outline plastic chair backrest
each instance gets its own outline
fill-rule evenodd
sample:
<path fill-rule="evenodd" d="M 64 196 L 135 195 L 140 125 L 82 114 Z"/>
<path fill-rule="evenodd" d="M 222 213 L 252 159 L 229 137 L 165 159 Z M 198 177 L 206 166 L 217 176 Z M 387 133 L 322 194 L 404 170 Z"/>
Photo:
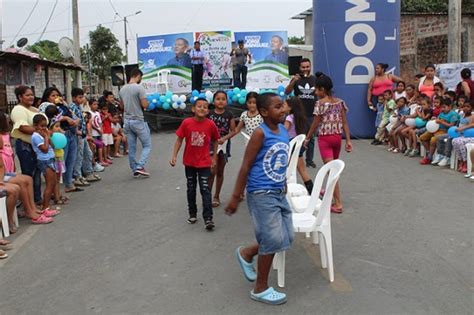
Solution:
<path fill-rule="evenodd" d="M 168 83 L 171 72 L 170 70 L 159 70 L 157 74 L 157 83 L 160 84 Z"/>
<path fill-rule="evenodd" d="M 289 162 L 286 174 L 287 178 L 287 183 L 296 183 L 297 181 L 297 165 L 300 151 L 306 137 L 306 135 L 302 134 L 297 136 L 290 141 L 289 148 Z"/>
<path fill-rule="evenodd" d="M 325 192 L 320 209 L 317 215 L 316 220 L 316 224 L 320 225 L 329 220 L 330 218 L 330 214 L 333 197 L 334 190 L 336 184 L 339 179 L 340 175 L 345 167 L 345 163 L 341 160 L 334 160 L 326 164 L 329 170 L 328 178 L 326 184 Z M 320 190 L 313 190 L 311 198 L 319 198 L 319 194 Z M 311 199 L 310 202 L 311 205 Z"/>
<path fill-rule="evenodd" d="M 248 142 L 250 139 L 250 135 L 249 135 L 245 132 L 242 130 L 240 132 L 241 134 L 244 138 L 246 142 L 247 145 L 248 143 Z"/>

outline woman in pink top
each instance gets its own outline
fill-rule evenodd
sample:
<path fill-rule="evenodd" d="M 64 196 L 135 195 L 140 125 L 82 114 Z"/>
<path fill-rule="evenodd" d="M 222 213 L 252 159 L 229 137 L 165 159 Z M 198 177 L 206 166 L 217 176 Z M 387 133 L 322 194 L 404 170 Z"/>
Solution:
<path fill-rule="evenodd" d="M 378 63 L 375 68 L 375 76 L 370 80 L 367 93 L 367 102 L 369 107 L 372 111 L 376 112 L 376 108 L 377 100 L 378 96 L 384 95 L 384 91 L 393 89 L 393 83 L 396 83 L 402 81 L 402 79 L 392 74 L 387 74 L 386 71 L 388 67 L 388 64 Z"/>
<path fill-rule="evenodd" d="M 325 164 L 335 159 L 338 159 L 341 148 L 342 140 L 342 133 L 344 133 L 346 141 L 345 148 L 347 152 L 352 152 L 352 146 L 349 128 L 346 117 L 347 107 L 344 101 L 332 96 L 332 92 L 333 84 L 331 79 L 327 76 L 323 74 L 316 78 L 315 84 L 318 100 L 314 108 L 314 118 L 311 126 L 306 138 L 305 147 L 319 126 L 318 145 L 322 159 Z M 335 213 L 342 213 L 343 207 L 340 195 L 339 185 L 337 183 L 334 192 L 334 202 L 330 210 Z"/>
<path fill-rule="evenodd" d="M 433 98 L 433 97 L 435 93 L 435 89 L 434 85 L 439 82 L 441 82 L 439 78 L 435 76 L 435 66 L 432 64 L 430 64 L 425 67 L 425 74 L 426 75 L 421 78 L 420 79 L 418 87 L 418 94 L 423 94 L 427 95 L 430 99 Z"/>

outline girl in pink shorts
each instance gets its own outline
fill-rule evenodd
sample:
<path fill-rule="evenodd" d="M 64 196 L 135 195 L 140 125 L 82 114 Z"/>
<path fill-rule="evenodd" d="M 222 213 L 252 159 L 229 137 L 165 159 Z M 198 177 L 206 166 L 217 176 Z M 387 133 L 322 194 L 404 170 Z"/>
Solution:
<path fill-rule="evenodd" d="M 345 149 L 348 153 L 352 151 L 352 144 L 350 138 L 350 132 L 346 117 L 346 113 L 348 109 L 344 101 L 332 96 L 332 92 L 333 84 L 331 78 L 321 73 L 317 77 L 315 82 L 316 94 L 319 100 L 316 102 L 313 113 L 314 117 L 313 122 L 307 134 L 305 145 L 319 126 L 318 144 L 320 153 L 324 164 L 339 158 L 342 140 L 342 133 L 344 133 L 346 141 L 345 145 Z M 337 183 L 334 192 L 334 202 L 330 211 L 337 213 L 342 213 L 343 209 L 343 205 L 340 196 L 339 186 Z"/>

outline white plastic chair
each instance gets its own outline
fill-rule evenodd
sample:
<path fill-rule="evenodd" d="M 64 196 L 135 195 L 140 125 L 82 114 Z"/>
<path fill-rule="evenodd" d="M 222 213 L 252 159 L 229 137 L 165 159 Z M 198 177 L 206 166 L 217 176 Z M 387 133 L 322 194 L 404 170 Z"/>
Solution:
<path fill-rule="evenodd" d="M 250 135 L 249 135 L 245 132 L 242 130 L 241 129 L 240 134 L 244 137 L 245 141 L 245 145 L 247 145 L 250 139 Z"/>
<path fill-rule="evenodd" d="M 304 134 L 302 134 L 297 136 L 290 141 L 289 148 L 289 153 L 290 155 L 289 162 L 286 174 L 287 180 L 287 199 L 290 198 L 299 196 L 308 195 L 307 188 L 303 185 L 297 183 L 297 166 L 299 157 L 299 153 L 306 137 Z"/>
<path fill-rule="evenodd" d="M 331 228 L 331 205 L 335 186 L 345 166 L 344 162 L 340 160 L 333 160 L 322 167 L 315 178 L 315 182 L 322 182 L 329 173 L 326 185 L 326 191 L 322 201 L 322 204 L 318 212 L 316 205 L 319 198 L 320 187 L 314 186 L 311 196 L 307 203 L 303 213 L 297 213 L 293 212 L 292 217 L 294 230 L 298 233 L 311 233 L 313 244 L 317 244 L 319 239 L 321 260 L 322 268 L 328 268 L 329 278 L 330 282 L 334 282 L 334 273 Z M 277 269 L 278 287 L 284 287 L 285 283 L 285 252 L 280 252 L 275 255 L 273 262 L 273 268 Z"/>
<path fill-rule="evenodd" d="M 471 151 L 473 151 L 474 149 L 474 143 L 468 143 L 467 145 L 466 143 L 467 159 L 467 172 L 466 177 L 471 177 L 472 175 L 472 162 L 473 162 L 471 158 Z"/>
<path fill-rule="evenodd" d="M 6 201 L 6 196 L 2 196 L 4 197 L 0 197 L 0 218 L 2 223 L 2 227 L 3 237 L 7 237 L 10 235 L 9 228 L 8 218 L 7 214 Z"/>
<path fill-rule="evenodd" d="M 169 81 L 171 73 L 171 71 L 169 70 L 159 70 L 157 74 L 157 81 L 156 88 L 156 92 L 158 92 L 158 89 L 163 86 L 165 89 L 164 93 L 166 93 L 169 89 Z"/>

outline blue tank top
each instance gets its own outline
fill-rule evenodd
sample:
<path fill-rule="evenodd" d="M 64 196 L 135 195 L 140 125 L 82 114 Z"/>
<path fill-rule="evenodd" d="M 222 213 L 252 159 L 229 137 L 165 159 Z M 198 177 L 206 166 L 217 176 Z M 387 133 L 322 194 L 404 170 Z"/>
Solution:
<path fill-rule="evenodd" d="M 274 134 L 264 122 L 257 128 L 261 128 L 264 134 L 264 138 L 262 146 L 250 171 L 247 182 L 247 191 L 252 192 L 258 190 L 271 190 L 282 189 L 285 187 L 286 179 L 286 172 L 288 163 L 289 139 L 288 133 L 285 127 L 281 124 L 278 125 L 279 129 L 279 134 Z"/>

